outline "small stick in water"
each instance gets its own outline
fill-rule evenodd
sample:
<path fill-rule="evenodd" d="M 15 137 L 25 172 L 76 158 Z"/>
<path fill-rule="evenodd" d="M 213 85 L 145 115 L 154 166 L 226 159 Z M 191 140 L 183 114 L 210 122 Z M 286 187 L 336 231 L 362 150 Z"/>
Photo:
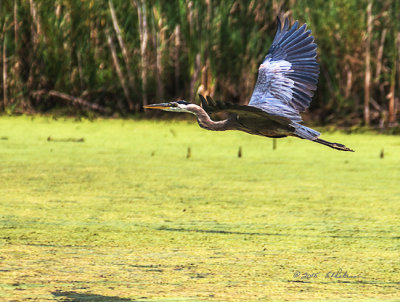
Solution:
<path fill-rule="evenodd" d="M 243 147 L 239 146 L 238 153 L 238 158 L 241 158 L 242 156 L 242 148 Z"/>

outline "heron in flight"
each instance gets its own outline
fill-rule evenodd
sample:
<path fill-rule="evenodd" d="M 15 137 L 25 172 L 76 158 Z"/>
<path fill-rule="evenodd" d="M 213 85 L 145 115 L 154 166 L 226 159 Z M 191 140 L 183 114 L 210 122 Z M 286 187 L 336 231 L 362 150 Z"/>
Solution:
<path fill-rule="evenodd" d="M 150 109 L 160 109 L 165 111 L 186 112 L 196 115 L 199 126 L 205 129 L 214 131 L 239 130 L 251 134 L 275 138 L 291 136 L 309 140 L 342 151 L 354 151 L 342 144 L 329 142 L 319 138 L 320 133 L 301 124 L 302 120 L 300 114 L 309 106 L 318 81 L 319 71 L 319 66 L 316 60 L 316 45 L 310 30 L 306 30 L 306 23 L 299 27 L 298 20 L 290 27 L 287 17 L 282 23 L 278 16 L 277 21 L 278 29 L 269 51 L 259 68 L 257 81 L 248 106 L 243 106 L 226 103 L 219 101 L 215 102 L 211 97 L 199 95 L 203 107 L 184 101 L 175 101 L 167 103 L 153 104 L 143 107 Z M 229 113 L 225 120 L 213 121 L 209 115 L 220 112 Z"/>

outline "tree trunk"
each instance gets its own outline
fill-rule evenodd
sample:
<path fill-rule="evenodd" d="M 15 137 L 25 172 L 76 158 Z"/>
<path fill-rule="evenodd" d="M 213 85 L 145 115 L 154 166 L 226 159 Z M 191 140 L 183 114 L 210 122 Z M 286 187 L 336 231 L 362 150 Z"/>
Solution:
<path fill-rule="evenodd" d="M 127 49 L 124 42 L 121 32 L 116 13 L 111 0 L 109 0 L 109 6 L 112 19 L 113 25 L 120 47 L 122 51 L 123 58 L 125 62 L 127 72 L 129 81 L 130 88 L 133 89 L 134 87 L 134 77 L 131 70 L 131 65 Z M 129 103 L 129 109 L 132 110 L 134 109 L 133 103 Z"/>
<path fill-rule="evenodd" d="M 138 14 L 139 29 L 140 41 L 141 65 L 142 89 L 142 105 L 148 105 L 147 92 L 147 71 L 148 67 L 146 53 L 147 55 L 148 32 L 146 5 L 142 0 L 134 0 L 134 6 L 136 6 Z"/>
<path fill-rule="evenodd" d="M 37 14 L 37 10 L 35 2 L 33 0 L 29 0 L 30 6 L 30 13 L 32 18 L 31 27 L 30 25 L 31 31 L 32 46 L 32 53 L 36 53 L 37 50 L 39 45 L 39 36 L 40 36 L 42 32 L 39 18 Z M 31 59 L 33 60 L 27 64 L 30 64 L 29 73 L 28 79 L 26 85 L 28 90 L 32 89 L 34 85 L 35 78 L 37 71 L 38 65 L 37 61 L 34 60 L 36 59 Z"/>
<path fill-rule="evenodd" d="M 380 80 L 383 64 L 382 60 L 383 56 L 384 46 L 387 31 L 385 27 L 382 32 L 380 42 L 377 53 L 377 61 L 375 77 L 374 81 L 374 85 L 378 87 L 380 99 L 383 100 L 385 99 L 384 84 L 380 82 L 381 78 Z"/>
<path fill-rule="evenodd" d="M 371 83 L 371 79 L 370 56 L 370 48 L 372 29 L 372 2 L 369 2 L 367 9 L 367 29 L 366 44 L 365 67 L 364 90 L 364 121 L 367 126 L 371 125 L 370 124 L 370 99 Z"/>
<path fill-rule="evenodd" d="M 175 94 L 178 95 L 180 94 L 180 87 L 179 83 L 180 77 L 180 63 L 179 58 L 181 41 L 180 43 L 180 26 L 179 24 L 175 26 L 174 36 L 175 40 L 174 59 L 174 66 L 175 86 Z"/>
<path fill-rule="evenodd" d="M 22 64 L 20 56 L 19 35 L 18 11 L 18 1 L 14 0 L 14 13 L 13 11 L 14 17 L 13 15 L 14 21 L 14 70 L 15 88 L 14 99 L 18 104 L 20 97 L 21 94 L 19 93 L 23 91 L 23 86 L 21 78 L 21 68 Z"/>
<path fill-rule="evenodd" d="M 30 94 L 35 97 L 39 97 L 43 95 L 45 95 L 59 98 L 75 104 L 89 108 L 103 113 L 107 113 L 108 111 L 107 109 L 102 106 L 97 104 L 91 103 L 79 97 L 75 97 L 61 92 L 52 90 L 51 91 L 41 90 L 37 90 L 39 91 L 34 91 Z"/>
<path fill-rule="evenodd" d="M 39 36 L 43 35 L 42 34 L 41 26 L 39 18 L 37 14 L 37 10 L 35 2 L 33 0 L 29 0 L 30 4 L 30 8 L 31 16 L 33 21 L 32 26 L 36 26 L 35 30 L 32 30 L 33 36 L 34 44 L 37 45 L 39 41 Z"/>
<path fill-rule="evenodd" d="M 157 7 L 153 7 L 154 25 L 153 43 L 156 50 L 156 64 L 155 68 L 156 82 L 157 84 L 156 97 L 158 101 L 164 97 L 164 86 L 162 80 L 163 67 L 162 64 L 162 47 L 165 40 L 163 37 L 164 33 L 163 27 L 162 18 L 156 8 Z"/>
<path fill-rule="evenodd" d="M 3 64 L 3 104 L 5 109 L 8 105 L 7 85 L 7 52 L 6 54 L 7 39 L 5 30 L 6 28 L 6 23 L 4 23 L 3 30 L 3 54 L 2 58 Z"/>
<path fill-rule="evenodd" d="M 385 37 L 386 39 L 387 30 L 388 29 L 384 28 L 381 34 L 380 44 L 379 45 L 377 53 L 377 62 L 375 78 L 375 83 L 379 83 L 379 80 L 382 69 L 382 60 L 384 47 Z"/>
<path fill-rule="evenodd" d="M 400 54 L 399 55 L 395 54 L 394 56 L 390 84 L 390 91 L 388 96 L 389 100 L 389 115 L 388 119 L 389 121 L 389 125 L 393 125 L 396 121 L 397 110 L 395 93 L 396 79 L 396 75 L 399 64 Z M 399 53 L 400 51 L 398 48 L 400 45 L 400 33 L 397 33 L 396 41 L 396 45 L 398 50 Z"/>
<path fill-rule="evenodd" d="M 111 51 L 113 62 L 117 75 L 119 79 L 126 98 L 128 102 L 129 106 L 133 108 L 133 104 L 131 100 L 129 95 L 129 91 L 127 87 L 125 79 L 121 70 L 116 51 L 112 38 L 108 30 L 106 30 L 106 35 L 108 44 Z M 118 101 L 118 105 L 121 111 L 124 111 L 123 108 L 121 101 Z"/>
<path fill-rule="evenodd" d="M 204 87 L 202 87 L 202 86 L 197 89 L 198 91 L 194 90 L 196 89 L 196 83 L 198 82 L 201 70 L 201 56 L 198 52 L 195 58 L 195 62 L 194 71 L 191 79 L 190 86 L 190 100 L 193 100 L 195 97 L 195 93 L 199 93 L 203 94 L 204 92 Z"/>

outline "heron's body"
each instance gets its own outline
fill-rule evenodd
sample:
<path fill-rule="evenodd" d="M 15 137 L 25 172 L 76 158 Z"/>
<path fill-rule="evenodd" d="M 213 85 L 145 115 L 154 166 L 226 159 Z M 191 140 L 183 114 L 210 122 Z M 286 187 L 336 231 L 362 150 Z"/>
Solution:
<path fill-rule="evenodd" d="M 328 142 L 319 138 L 320 133 L 301 124 L 302 120 L 300 113 L 309 107 L 319 77 L 319 68 L 316 58 L 316 46 L 310 30 L 306 30 L 306 23 L 298 29 L 298 21 L 291 28 L 286 18 L 283 27 L 278 17 L 278 29 L 268 54 L 260 66 L 256 84 L 248 106 L 242 106 L 220 102 L 215 102 L 212 98 L 200 96 L 202 107 L 183 101 L 149 105 L 144 108 L 160 109 L 168 111 L 188 112 L 196 115 L 199 124 L 202 128 L 215 131 L 238 130 L 257 135 L 276 138 L 292 136 L 316 142 L 338 150 L 347 151 L 354 151 L 341 144 Z M 209 115 L 220 112 L 228 113 L 228 118 L 221 121 L 213 121 Z"/>

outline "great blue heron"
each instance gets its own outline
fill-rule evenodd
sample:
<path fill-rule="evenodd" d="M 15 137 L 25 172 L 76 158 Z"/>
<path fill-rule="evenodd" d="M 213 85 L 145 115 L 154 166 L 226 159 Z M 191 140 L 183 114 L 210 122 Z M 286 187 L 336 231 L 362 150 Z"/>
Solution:
<path fill-rule="evenodd" d="M 205 98 L 199 95 L 203 107 L 184 101 L 177 101 L 143 106 L 146 108 L 177 112 L 187 112 L 196 115 L 198 123 L 202 128 L 215 131 L 238 130 L 257 135 L 275 138 L 293 136 L 319 143 L 337 150 L 346 151 L 354 151 L 342 144 L 329 142 L 319 138 L 320 133 L 301 124 L 302 120 L 300 113 L 309 107 L 312 97 L 318 81 L 319 71 L 319 66 L 316 60 L 316 45 L 310 30 L 306 30 L 306 23 L 300 27 L 297 20 L 290 28 L 288 19 L 284 19 L 283 26 L 278 16 L 277 21 L 278 28 L 270 50 L 260 66 L 256 84 L 248 106 L 241 106 L 220 102 L 216 102 L 210 97 Z M 214 121 L 210 118 L 210 114 L 224 112 L 229 114 L 226 120 Z"/>

